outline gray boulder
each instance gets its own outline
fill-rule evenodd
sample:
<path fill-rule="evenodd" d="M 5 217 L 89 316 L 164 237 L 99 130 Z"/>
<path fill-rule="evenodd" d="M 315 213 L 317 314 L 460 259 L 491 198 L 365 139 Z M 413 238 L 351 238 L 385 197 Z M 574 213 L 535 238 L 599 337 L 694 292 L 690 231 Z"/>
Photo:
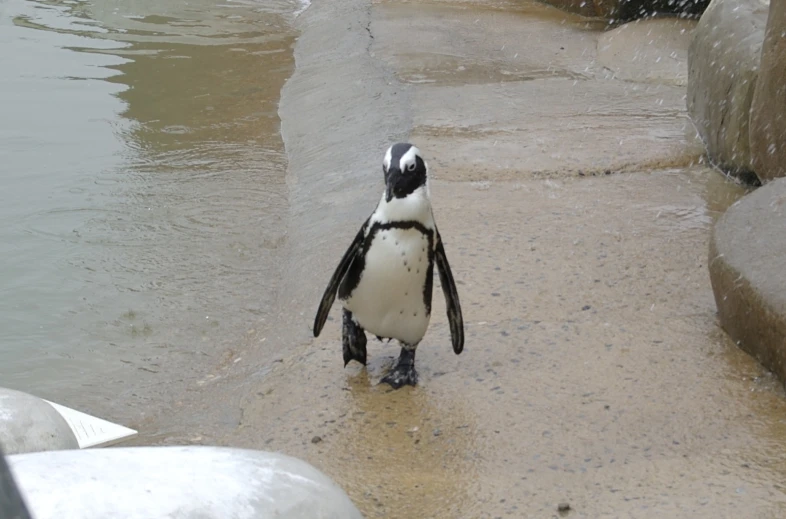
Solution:
<path fill-rule="evenodd" d="M 786 36 L 786 1 L 775 0 L 771 3 L 761 56 L 761 62 L 759 75 L 752 101 L 750 129 L 750 145 L 753 168 L 760 180 L 765 181 L 786 176 Z"/>
<path fill-rule="evenodd" d="M 708 264 L 712 286 L 722 327 L 738 345 L 786 382 L 786 179 L 778 179 L 758 189 L 735 204 L 718 220 L 712 232 Z"/>
<path fill-rule="evenodd" d="M 688 81 L 687 108 L 700 136 L 706 145 L 708 156 L 712 162 L 726 171 L 749 181 L 753 171 L 749 141 L 749 117 L 754 90 L 757 78 L 768 8 L 762 0 L 713 0 L 701 18 L 694 32 L 688 53 Z"/>
<path fill-rule="evenodd" d="M 304 461 L 277 453 L 215 447 L 189 446 L 185 447 L 147 447 L 95 449 L 14 455 L 7 460 L 29 509 L 36 519 L 139 519 L 363 519 L 343 490 L 325 475 Z"/>
<path fill-rule="evenodd" d="M 46 401 L 28 394 L 10 389 L 0 388 L 0 442 L 6 454 L 12 454 L 65 449 L 78 449 L 79 445 L 73 432 L 63 417 Z"/>

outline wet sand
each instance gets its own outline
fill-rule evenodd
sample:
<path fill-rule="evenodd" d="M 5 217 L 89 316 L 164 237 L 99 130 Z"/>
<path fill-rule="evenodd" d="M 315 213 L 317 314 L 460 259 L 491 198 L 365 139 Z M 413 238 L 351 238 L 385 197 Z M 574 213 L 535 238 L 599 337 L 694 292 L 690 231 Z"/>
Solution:
<path fill-rule="evenodd" d="M 598 56 L 598 39 L 614 36 L 638 45 L 655 26 L 669 59 L 680 59 L 686 21 L 663 21 L 604 36 L 594 24 L 536 4 L 494 5 L 444 1 L 421 3 L 318 0 L 297 20 L 302 33 L 295 50 L 297 69 L 284 88 L 280 111 L 289 164 L 290 215 L 278 315 L 256 324 L 231 357 L 178 404 L 173 420 L 191 425 L 193 431 L 158 435 L 157 443 L 215 443 L 280 451 L 312 462 L 343 486 L 367 518 L 436 518 L 558 517 L 558 502 L 570 503 L 570 517 L 781 517 L 786 511 L 783 483 L 786 472 L 786 400 L 777 382 L 730 342 L 718 326 L 706 262 L 710 225 L 743 191 L 699 163 L 700 150 L 686 116 L 680 64 L 671 73 L 643 74 L 659 56 L 650 49 L 634 62 Z M 406 138 L 415 141 L 430 159 L 435 213 L 459 287 L 468 337 L 463 355 L 453 356 L 441 293 L 437 288 L 431 328 L 418 351 L 419 387 L 393 391 L 377 383 L 398 353 L 396 346 L 369 341 L 370 365 L 342 367 L 338 305 L 319 340 L 309 338 L 313 312 L 333 268 L 382 190 L 381 156 L 389 141 Z"/>

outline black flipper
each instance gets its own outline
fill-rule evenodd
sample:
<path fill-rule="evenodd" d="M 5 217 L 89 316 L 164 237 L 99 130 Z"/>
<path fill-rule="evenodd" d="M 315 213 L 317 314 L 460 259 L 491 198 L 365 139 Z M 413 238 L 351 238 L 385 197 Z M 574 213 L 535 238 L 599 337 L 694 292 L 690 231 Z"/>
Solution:
<path fill-rule="evenodd" d="M 387 383 L 394 389 L 398 389 L 406 385 L 416 386 L 418 379 L 418 374 L 414 367 L 415 355 L 415 347 L 406 348 L 402 347 L 401 352 L 396 365 L 386 376 L 381 379 L 381 383 Z"/>
<path fill-rule="evenodd" d="M 340 284 L 343 278 L 349 269 L 353 261 L 361 251 L 367 224 L 367 221 L 362 227 L 345 253 L 330 280 L 321 300 L 315 319 L 313 327 L 313 331 L 314 337 L 318 337 L 327 319 L 328 315 L 336 296 Z"/>
<path fill-rule="evenodd" d="M 435 253 L 435 259 L 443 292 L 446 300 L 447 315 L 450 327 L 453 348 L 455 353 L 459 354 L 463 351 L 464 337 L 463 319 L 457 290 L 446 255 L 441 238 L 437 231 L 437 243 Z"/>
<path fill-rule="evenodd" d="M 352 360 L 355 360 L 366 366 L 367 352 L 366 348 L 367 339 L 363 328 L 353 320 L 351 312 L 343 308 L 343 317 L 342 334 L 344 367 Z"/>

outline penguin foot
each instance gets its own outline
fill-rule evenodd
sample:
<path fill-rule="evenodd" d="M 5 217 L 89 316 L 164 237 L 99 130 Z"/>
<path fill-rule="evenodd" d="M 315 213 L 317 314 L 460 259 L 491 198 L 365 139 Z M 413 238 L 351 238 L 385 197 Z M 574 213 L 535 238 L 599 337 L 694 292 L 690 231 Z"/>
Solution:
<path fill-rule="evenodd" d="M 410 367 L 406 368 L 401 366 L 398 366 L 381 379 L 381 383 L 387 383 L 394 389 L 398 389 L 406 385 L 416 386 L 418 379 L 418 374 L 414 367 Z"/>
<path fill-rule="evenodd" d="M 398 389 L 406 385 L 416 386 L 418 379 L 418 374 L 414 367 L 414 359 L 415 353 L 414 349 L 406 349 L 402 348 L 401 353 L 396 365 L 386 376 L 381 379 L 381 383 L 387 383 L 394 389 Z"/>
<path fill-rule="evenodd" d="M 365 366 L 367 362 L 367 340 L 364 329 L 358 324 L 354 322 L 351 312 L 344 310 L 343 317 L 342 336 L 344 367 L 352 360 L 356 360 Z"/>

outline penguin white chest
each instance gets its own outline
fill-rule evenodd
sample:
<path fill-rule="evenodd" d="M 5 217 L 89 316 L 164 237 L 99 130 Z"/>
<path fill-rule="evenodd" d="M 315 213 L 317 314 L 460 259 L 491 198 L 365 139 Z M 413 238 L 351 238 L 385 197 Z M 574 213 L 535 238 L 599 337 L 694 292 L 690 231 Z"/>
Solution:
<path fill-rule="evenodd" d="M 424 336 L 430 320 L 430 312 L 424 299 L 432 294 L 425 294 L 427 276 L 429 272 L 429 238 L 416 228 L 406 229 L 394 228 L 377 230 L 366 253 L 364 269 L 357 286 L 343 303 L 346 309 L 352 312 L 358 323 L 370 333 L 383 337 L 394 338 L 409 344 L 417 344 Z"/>

